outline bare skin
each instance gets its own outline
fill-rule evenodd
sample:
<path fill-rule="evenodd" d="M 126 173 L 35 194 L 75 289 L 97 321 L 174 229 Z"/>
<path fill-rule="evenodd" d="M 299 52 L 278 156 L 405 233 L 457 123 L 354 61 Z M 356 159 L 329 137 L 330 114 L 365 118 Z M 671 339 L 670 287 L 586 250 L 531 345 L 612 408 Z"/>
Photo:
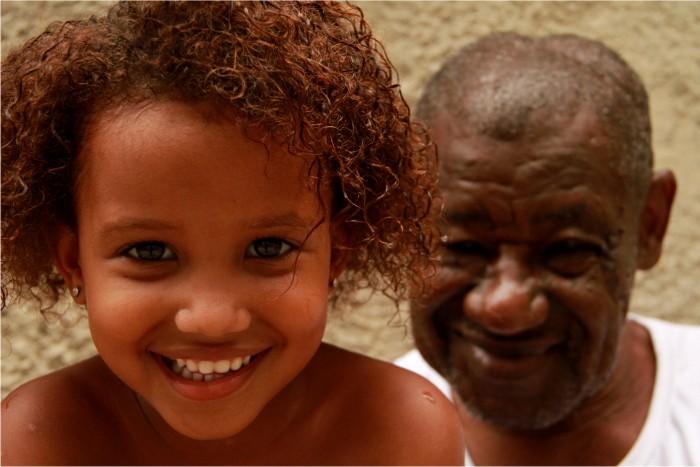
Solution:
<path fill-rule="evenodd" d="M 463 425 L 470 457 L 478 465 L 617 465 L 625 456 L 639 435 L 649 410 L 655 376 L 654 354 L 647 330 L 635 322 L 627 322 L 622 344 L 625 348 L 619 364 L 623 371 L 615 372 L 615 380 L 588 402 L 585 408 L 578 412 L 575 418 L 553 428 L 535 433 L 509 431 L 481 421 L 468 411 L 456 396 L 454 399 Z M 634 391 L 627 391 L 628 387 L 634 387 Z"/>
<path fill-rule="evenodd" d="M 173 465 L 462 464 L 464 446 L 458 416 L 447 399 L 427 381 L 395 366 L 323 344 L 329 288 L 344 266 L 346 254 L 337 251 L 331 237 L 337 231 L 320 203 L 330 204 L 331 192 L 309 188 L 306 161 L 289 153 L 283 146 L 251 140 L 232 114 L 208 102 L 159 101 L 134 108 L 129 106 L 96 116 L 86 133 L 76 197 L 77 227 L 60 229 L 53 238 L 54 261 L 69 287 L 79 290 L 73 300 L 87 308 L 92 337 L 100 356 L 25 384 L 10 394 L 2 404 L 2 462 L 6 464 L 81 465 Z"/>
<path fill-rule="evenodd" d="M 412 309 L 416 344 L 430 364 L 450 380 L 461 417 L 470 456 L 477 465 L 614 465 L 624 458 L 641 432 L 650 404 L 655 379 L 655 353 L 647 330 L 625 318 L 635 271 L 652 267 L 657 262 L 675 191 L 675 179 L 669 171 L 654 172 L 646 200 L 638 207 L 614 161 L 615 150 L 594 112 L 585 107 L 551 127 L 551 119 L 529 122 L 529 140 L 500 141 L 481 135 L 470 135 L 446 112 L 435 118 L 433 132 L 442 155 L 441 185 L 445 202 L 444 248 L 434 281 L 434 293 Z"/>
<path fill-rule="evenodd" d="M 456 420 L 450 403 L 431 385 L 412 374 L 380 362 L 323 344 L 319 351 L 302 374 L 266 407 L 265 411 L 275 417 L 265 415 L 233 439 L 198 441 L 183 436 L 171 429 L 96 357 L 34 381 L 19 388 L 4 400 L 2 405 L 3 463 L 9 465 L 220 465 L 345 465 L 426 464 L 453 465 L 462 462 L 463 452 L 460 439 L 454 439 L 455 425 L 445 425 L 444 420 Z M 403 416 L 386 418 L 387 403 L 405 408 Z M 425 447 L 438 445 L 445 446 L 443 458 L 434 458 L 434 450 Z"/>

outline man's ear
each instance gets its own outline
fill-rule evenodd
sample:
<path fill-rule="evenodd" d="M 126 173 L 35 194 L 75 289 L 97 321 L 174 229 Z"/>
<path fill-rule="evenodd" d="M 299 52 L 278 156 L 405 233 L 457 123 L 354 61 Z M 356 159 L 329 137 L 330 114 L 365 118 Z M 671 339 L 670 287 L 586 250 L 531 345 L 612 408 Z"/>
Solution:
<path fill-rule="evenodd" d="M 79 304 L 85 304 L 85 295 L 82 291 L 84 284 L 79 258 L 79 247 L 77 235 L 74 230 L 66 226 L 60 226 L 48 236 L 47 240 L 50 246 L 54 263 L 58 271 L 63 278 L 69 290 L 76 288 L 82 293 L 73 296 L 74 301 Z"/>
<path fill-rule="evenodd" d="M 640 216 L 637 262 L 638 268 L 644 270 L 649 269 L 657 263 L 660 257 L 662 249 L 662 243 L 669 223 L 671 210 L 676 191 L 676 180 L 674 174 L 669 170 L 662 170 L 653 172 L 651 184 L 645 205 Z"/>

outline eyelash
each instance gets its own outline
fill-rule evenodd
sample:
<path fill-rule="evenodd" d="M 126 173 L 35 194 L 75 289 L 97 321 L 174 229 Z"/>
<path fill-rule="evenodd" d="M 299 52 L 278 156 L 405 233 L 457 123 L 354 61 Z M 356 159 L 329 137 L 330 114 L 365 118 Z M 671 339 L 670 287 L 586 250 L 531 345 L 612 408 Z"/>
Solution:
<path fill-rule="evenodd" d="M 246 250 L 245 257 L 268 260 L 277 260 L 287 256 L 298 248 L 286 240 L 272 237 L 265 237 L 253 241 Z M 170 247 L 162 242 L 154 241 L 147 241 L 129 245 L 121 254 L 136 260 L 150 262 L 163 261 L 177 259 L 177 257 Z M 259 248 L 269 248 L 278 246 L 278 251 L 266 256 L 259 251 Z M 147 251 L 138 251 L 145 248 L 152 257 L 143 257 L 140 255 Z M 269 244 L 274 242 L 274 246 Z M 154 251 L 157 253 L 153 256 Z"/>
<path fill-rule="evenodd" d="M 296 250 L 296 246 L 285 240 L 273 237 L 268 237 L 262 238 L 256 240 L 250 244 L 246 251 L 246 257 L 251 258 L 271 260 L 276 260 L 284 258 Z M 279 242 L 280 251 L 269 256 L 262 256 L 259 251 L 256 251 L 256 245 L 259 246 L 264 242 Z"/>
<path fill-rule="evenodd" d="M 141 242 L 131 245 L 124 250 L 122 254 L 136 260 L 151 262 L 169 260 L 176 259 L 177 257 L 170 247 L 161 242 L 153 241 L 144 241 L 146 242 Z M 162 248 L 162 252 L 160 256 L 156 258 L 144 258 L 139 256 L 138 248 L 152 247 Z M 150 252 L 153 252 L 151 248 Z"/>
<path fill-rule="evenodd" d="M 551 256 L 558 255 L 563 255 L 581 253 L 591 253 L 597 256 L 600 256 L 604 253 L 601 247 L 595 243 L 575 240 L 563 240 L 550 245 L 545 252 Z"/>

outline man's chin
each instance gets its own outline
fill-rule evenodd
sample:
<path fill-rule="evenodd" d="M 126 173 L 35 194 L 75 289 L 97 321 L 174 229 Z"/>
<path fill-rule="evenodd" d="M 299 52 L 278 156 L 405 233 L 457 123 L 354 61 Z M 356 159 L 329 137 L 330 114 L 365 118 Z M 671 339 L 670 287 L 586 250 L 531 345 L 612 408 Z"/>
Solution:
<path fill-rule="evenodd" d="M 568 397 L 542 397 L 530 402 L 519 399 L 497 399 L 489 397 L 476 398 L 473 394 L 461 394 L 455 390 L 455 397 L 460 397 L 458 402 L 472 416 L 484 423 L 502 430 L 527 433 L 549 431 L 557 431 L 565 425 L 580 404 L 581 397 L 577 397 L 569 392 Z"/>

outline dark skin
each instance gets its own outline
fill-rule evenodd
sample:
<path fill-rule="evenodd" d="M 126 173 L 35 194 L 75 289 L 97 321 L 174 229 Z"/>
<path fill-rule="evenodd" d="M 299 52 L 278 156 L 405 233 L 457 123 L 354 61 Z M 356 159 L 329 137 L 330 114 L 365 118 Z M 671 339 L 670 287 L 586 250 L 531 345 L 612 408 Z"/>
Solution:
<path fill-rule="evenodd" d="M 434 458 L 420 458 L 420 447 L 444 442 L 445 427 L 434 426 L 434 440 L 427 440 L 422 436 L 414 441 L 415 449 L 396 450 L 395 437 L 380 440 L 375 436 L 380 432 L 393 432 L 399 425 L 404 435 L 411 433 L 415 422 L 422 423 L 426 418 L 414 413 L 402 421 L 381 416 L 383 405 L 389 402 L 422 407 L 431 412 L 436 409 L 435 400 L 446 417 L 453 419 L 449 405 L 439 397 L 429 399 L 425 394 L 438 396 L 427 382 L 424 393 L 416 393 L 416 401 L 410 395 L 384 391 L 388 381 L 371 377 L 383 363 L 360 360 L 350 352 L 324 345 L 296 384 L 285 392 L 297 392 L 299 404 L 293 407 L 283 404 L 281 397 L 270 404 L 266 411 L 275 414 L 276 424 L 255 423 L 232 439 L 200 441 L 184 437 L 170 428 L 109 370 L 100 358 L 96 357 L 34 381 L 18 389 L 3 401 L 3 464 L 15 465 L 20 458 L 22 465 L 343 465 L 421 464 L 433 464 Z M 358 398 L 355 390 L 339 391 L 341 387 L 352 388 L 356 375 L 366 375 L 369 385 L 380 390 L 375 398 Z M 26 424 L 26 430 L 15 427 L 11 434 L 5 428 L 15 417 L 37 422 Z M 336 430 L 328 430 L 327 420 L 343 423 L 342 437 Z M 405 378 L 404 384 L 414 384 L 415 376 L 403 371 L 393 375 Z M 448 456 L 456 460 L 462 455 L 458 448 Z M 265 429 L 266 436 L 254 435 Z"/>
<path fill-rule="evenodd" d="M 636 323 L 628 322 L 621 344 L 635 347 L 631 352 L 625 352 L 625 362 L 619 361 L 618 366 L 623 370 L 615 373 L 615 379 L 586 403 L 575 415 L 553 428 L 532 433 L 507 430 L 485 423 L 467 410 L 456 396 L 455 400 L 465 433 L 469 434 L 468 443 L 470 456 L 477 465 L 616 465 L 623 459 L 639 435 L 648 411 L 652 393 L 654 373 L 653 361 L 654 357 L 648 333 L 644 328 Z M 625 391 L 625 384 L 639 384 L 634 391 Z"/>
<path fill-rule="evenodd" d="M 641 431 L 650 403 L 655 377 L 655 356 L 647 330 L 625 318 L 635 270 L 651 268 L 659 258 L 676 186 L 671 171 L 654 172 L 644 203 L 637 203 L 616 163 L 616 143 L 607 135 L 593 108 L 583 106 L 571 116 L 530 118 L 521 139 L 506 141 L 468 132 L 453 115 L 443 111 L 432 122 L 433 135 L 442 155 L 441 177 L 446 219 L 443 251 L 435 279 L 435 292 L 423 303 L 413 305 L 416 344 L 427 360 L 451 382 L 472 460 L 479 465 L 614 465 L 624 458 Z"/>
<path fill-rule="evenodd" d="M 320 195 L 301 181 L 305 161 L 288 153 L 285 148 L 250 139 L 232 115 L 206 102 L 159 101 L 140 107 L 128 106 L 96 116 L 86 134 L 76 198 L 77 229 L 62 225 L 53 238 L 54 261 L 69 287 L 78 290 L 72 299 L 87 308 L 92 336 L 99 356 L 19 386 L 2 403 L 2 463 L 13 465 L 318 465 L 459 464 L 464 458 L 460 423 L 452 405 L 428 381 L 403 369 L 322 343 L 330 287 L 344 265 L 344 255 L 331 246 L 335 228 L 319 206 L 319 195 L 329 204 L 330 190 Z"/>

